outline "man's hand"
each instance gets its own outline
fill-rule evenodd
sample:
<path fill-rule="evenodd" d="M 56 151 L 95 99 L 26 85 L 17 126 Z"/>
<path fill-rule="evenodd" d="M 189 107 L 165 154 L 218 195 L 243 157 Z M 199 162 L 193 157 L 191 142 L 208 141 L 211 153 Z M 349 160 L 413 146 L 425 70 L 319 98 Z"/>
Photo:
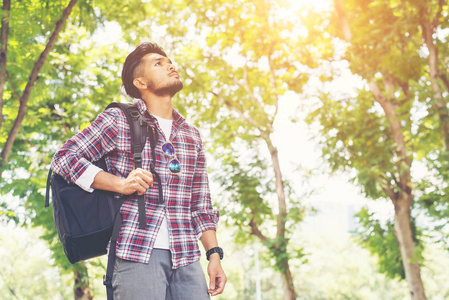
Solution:
<path fill-rule="evenodd" d="M 120 193 L 124 195 L 128 195 L 132 194 L 136 192 L 140 195 L 144 194 L 149 187 L 153 185 L 153 177 L 151 172 L 138 168 L 129 173 L 128 177 L 124 179 L 104 171 L 100 171 L 94 178 L 94 181 L 91 186 L 92 188 L 115 192 Z"/>
<path fill-rule="evenodd" d="M 210 278 L 210 283 L 209 287 L 208 292 L 211 296 L 215 296 L 220 294 L 223 292 L 227 279 L 227 278 L 221 266 L 220 258 L 218 253 L 210 254 L 210 258 L 207 270 Z"/>
<path fill-rule="evenodd" d="M 153 175 L 148 171 L 138 168 L 129 173 L 127 179 L 123 179 L 119 188 L 121 194 L 128 195 L 132 194 L 136 191 L 138 195 L 144 194 L 149 187 L 153 185 Z"/>

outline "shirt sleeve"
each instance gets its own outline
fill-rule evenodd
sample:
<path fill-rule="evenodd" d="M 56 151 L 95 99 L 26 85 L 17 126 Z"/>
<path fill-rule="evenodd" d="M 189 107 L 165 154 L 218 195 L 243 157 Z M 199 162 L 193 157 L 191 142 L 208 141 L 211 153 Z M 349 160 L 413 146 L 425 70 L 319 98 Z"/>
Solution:
<path fill-rule="evenodd" d="M 98 161 L 101 157 L 115 149 L 115 138 L 117 131 L 115 124 L 114 108 L 106 110 L 98 115 L 97 119 L 89 126 L 66 142 L 61 148 L 53 157 L 51 166 L 53 171 L 61 176 L 68 182 L 78 184 L 81 182 L 80 187 L 86 190 L 86 185 L 91 185 L 95 176 L 98 172 L 95 168 L 91 169 L 79 182 L 78 180 L 85 172 L 89 167 L 93 166 L 92 162 Z M 90 184 L 87 181 L 93 180 Z"/>
<path fill-rule="evenodd" d="M 219 211 L 214 209 L 213 210 L 211 199 L 207 170 L 206 161 L 204 151 L 201 142 L 195 170 L 195 174 L 193 179 L 192 200 L 192 214 L 193 224 L 198 238 L 201 237 L 202 232 L 209 230 L 216 230 L 217 225 L 219 218 Z"/>
<path fill-rule="evenodd" d="M 84 190 L 91 193 L 95 190 L 91 187 L 95 177 L 102 169 L 94 165 L 90 165 L 86 170 L 86 171 L 82 173 L 80 177 L 76 180 L 75 184 L 76 184 Z"/>

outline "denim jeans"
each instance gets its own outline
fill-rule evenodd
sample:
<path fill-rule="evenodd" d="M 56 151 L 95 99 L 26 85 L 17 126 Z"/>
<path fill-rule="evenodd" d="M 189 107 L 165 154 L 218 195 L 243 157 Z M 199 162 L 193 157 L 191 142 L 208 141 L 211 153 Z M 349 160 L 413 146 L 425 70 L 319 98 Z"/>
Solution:
<path fill-rule="evenodd" d="M 172 269 L 171 254 L 169 250 L 157 249 L 153 249 L 150 259 L 148 264 L 133 262 L 121 259 L 117 257 L 115 262 L 113 278 L 112 282 L 114 291 L 114 300 L 209 300 L 210 296 L 207 292 L 207 285 L 205 277 L 199 261 L 193 263 L 175 270 Z"/>

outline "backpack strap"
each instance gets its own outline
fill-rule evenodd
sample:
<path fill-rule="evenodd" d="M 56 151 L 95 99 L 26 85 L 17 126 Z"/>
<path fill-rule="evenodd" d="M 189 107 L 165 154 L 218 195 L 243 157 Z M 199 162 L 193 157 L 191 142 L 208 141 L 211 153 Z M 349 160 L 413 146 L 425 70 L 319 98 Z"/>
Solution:
<path fill-rule="evenodd" d="M 52 170 L 51 165 L 49 171 L 47 178 L 46 190 L 45 203 L 45 207 L 49 207 L 49 195 L 51 179 L 52 174 Z"/>
<path fill-rule="evenodd" d="M 155 177 L 158 182 L 161 183 L 160 177 L 158 173 L 156 172 L 155 167 L 156 157 L 155 152 L 155 148 L 157 144 L 158 138 L 158 134 L 156 129 L 154 129 L 150 126 L 148 126 L 148 131 L 150 139 L 150 144 L 152 157 L 152 161 L 150 163 L 150 170 L 151 172 Z M 158 184 L 158 194 L 159 204 L 163 204 L 164 202 L 162 186 L 162 184 Z"/>
<path fill-rule="evenodd" d="M 106 109 L 114 107 L 120 108 L 124 113 L 126 117 L 129 124 L 131 136 L 131 150 L 133 157 L 134 166 L 137 170 L 137 168 L 142 168 L 142 152 L 145 145 L 146 140 L 147 136 L 147 126 L 144 121 L 144 120 L 137 107 L 131 104 L 127 103 L 118 103 L 114 102 L 109 104 Z M 139 229 L 146 229 L 146 220 L 145 201 L 144 194 L 138 196 L 139 225 Z"/>
<path fill-rule="evenodd" d="M 107 300 L 113 300 L 113 293 L 112 280 L 116 258 L 116 249 L 117 241 L 122 221 L 122 217 L 119 210 L 115 216 L 115 220 L 112 233 L 109 251 L 108 256 L 108 260 L 106 273 L 103 277 L 103 283 L 106 287 L 107 295 Z"/>

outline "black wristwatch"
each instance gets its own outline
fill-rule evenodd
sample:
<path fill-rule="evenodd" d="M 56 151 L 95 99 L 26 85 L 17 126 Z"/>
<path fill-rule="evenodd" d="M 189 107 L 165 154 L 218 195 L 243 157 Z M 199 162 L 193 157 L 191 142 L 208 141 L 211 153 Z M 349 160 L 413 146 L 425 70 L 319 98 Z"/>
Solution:
<path fill-rule="evenodd" d="M 206 252 L 206 257 L 208 261 L 209 259 L 211 254 L 218 253 L 220 256 L 220 260 L 222 260 L 224 255 L 223 250 L 222 248 L 218 247 L 214 247 L 210 249 Z"/>

